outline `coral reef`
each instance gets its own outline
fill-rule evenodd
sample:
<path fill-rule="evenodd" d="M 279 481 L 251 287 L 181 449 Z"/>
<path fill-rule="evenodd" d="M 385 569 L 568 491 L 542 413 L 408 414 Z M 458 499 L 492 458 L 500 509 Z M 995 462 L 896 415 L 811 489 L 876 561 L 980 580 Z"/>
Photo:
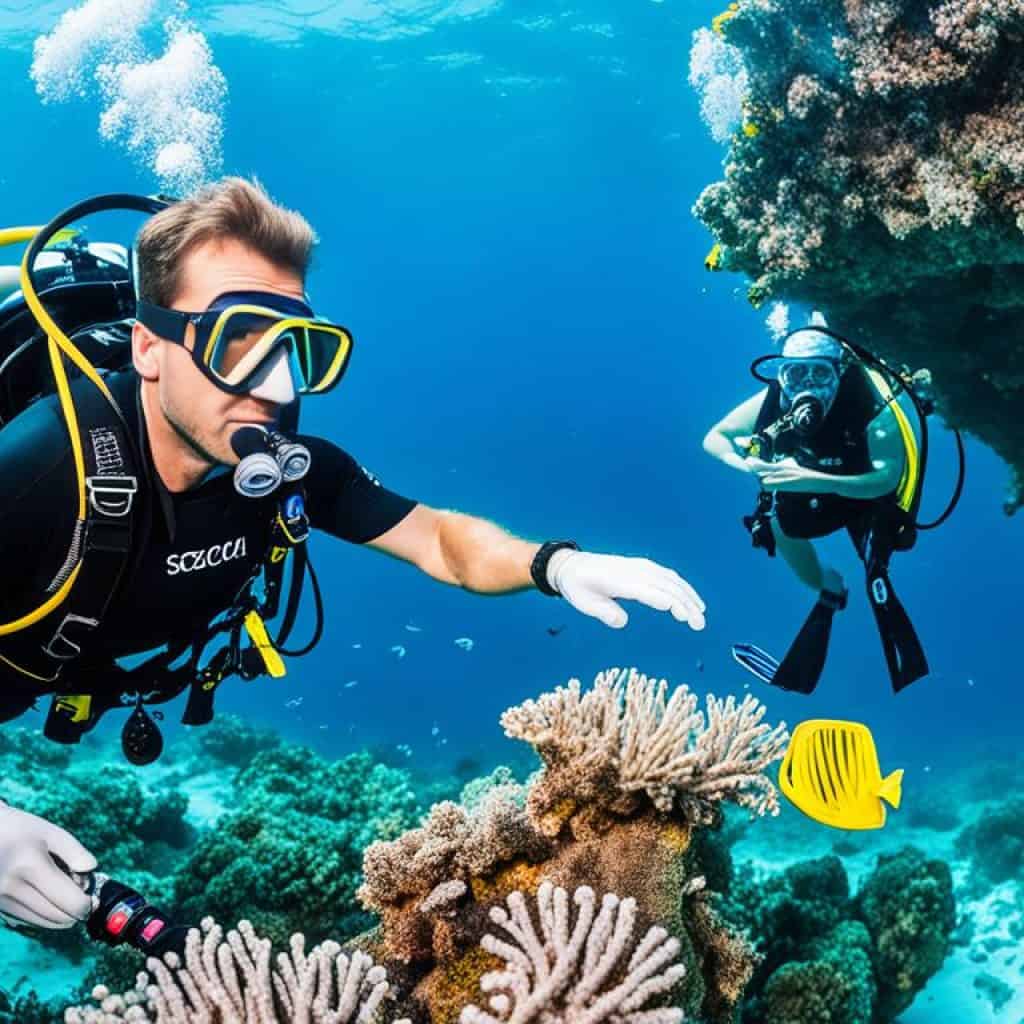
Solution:
<path fill-rule="evenodd" d="M 159 790 L 140 782 L 138 774 L 122 763 L 96 771 L 96 765 L 85 760 L 72 761 L 69 748 L 52 743 L 37 732 L 11 728 L 0 733 L 0 757 L 5 769 L 0 775 L 0 799 L 69 830 L 103 863 L 108 873 L 150 894 L 154 902 L 166 903 L 171 895 L 168 877 L 194 838 L 194 830 L 185 820 L 188 799 L 180 792 Z M 78 930 L 45 932 L 38 941 L 77 961 L 91 953 L 86 937 Z"/>
<path fill-rule="evenodd" d="M 702 91 L 705 118 L 717 138 L 731 132 L 724 179 L 707 186 L 693 208 L 718 242 L 716 268 L 747 274 L 754 305 L 772 297 L 808 303 L 827 312 L 830 326 L 899 363 L 931 368 L 940 411 L 949 424 L 972 432 L 1005 459 L 1013 471 L 1007 511 L 1024 502 L 1024 462 L 1018 429 L 1024 410 L 1024 19 L 1019 4 L 986 0 L 740 0 L 716 29 L 698 32 L 691 56 L 691 81 Z"/>
<path fill-rule="evenodd" d="M 895 853 L 879 856 L 876 868 L 852 898 L 846 873 L 838 858 L 831 856 L 796 864 L 779 874 L 764 877 L 753 872 L 737 872 L 724 906 L 726 916 L 750 932 L 762 957 L 743 1003 L 742 1020 L 754 1024 L 814 1024 L 826 1019 L 836 1024 L 868 1024 L 894 1021 L 941 966 L 947 954 L 955 923 L 951 873 L 945 862 L 927 859 L 922 852 L 908 846 Z"/>
<path fill-rule="evenodd" d="M 399 1011 L 414 1020 L 450 1024 L 477 1001 L 481 980 L 494 977 L 493 939 L 481 945 L 495 908 L 515 906 L 521 919 L 526 898 L 546 899 L 555 891 L 622 893 L 629 901 L 629 927 L 670 940 L 681 969 L 672 975 L 671 1007 L 709 1021 L 731 1021 L 756 960 L 749 945 L 719 919 L 700 869 L 703 825 L 718 821 L 722 801 L 740 804 L 756 814 L 772 813 L 777 795 L 763 771 L 783 754 L 786 727 L 763 724 L 764 709 L 752 699 L 740 703 L 708 697 L 706 717 L 686 686 L 669 693 L 667 682 L 615 669 L 596 677 L 593 687 L 584 693 L 578 680 L 507 711 L 501 718 L 507 734 L 528 740 L 544 764 L 525 789 L 500 773 L 489 787 L 470 789 L 472 807 L 449 802 L 436 805 L 422 825 L 393 841 L 376 843 L 366 851 L 360 900 L 381 916 L 381 928 L 359 939 L 359 945 L 385 964 L 400 991 Z M 520 991 L 513 1020 L 529 1020 Z M 492 1008 L 500 1019 L 512 1004 L 501 998 Z"/>
<path fill-rule="evenodd" d="M 567 820 L 601 831 L 601 816 L 627 816 L 652 806 L 664 815 L 676 810 L 689 824 L 709 824 L 722 800 L 731 800 L 759 815 L 778 813 L 778 792 L 763 770 L 783 755 L 789 738 L 784 723 L 772 729 L 761 723 L 766 709 L 751 695 L 738 704 L 733 696 L 723 700 L 707 695 L 707 715 L 698 709 L 698 696 L 679 686 L 666 701 L 667 681 L 653 681 L 637 673 L 614 670 L 598 674 L 591 689 L 583 696 L 578 680 L 505 712 L 501 720 L 507 736 L 525 740 L 535 747 L 545 766 L 545 773 L 530 789 L 529 812 L 545 834 L 556 836 Z"/>
<path fill-rule="evenodd" d="M 894 1019 L 908 1007 L 930 977 L 939 970 L 948 952 L 950 936 L 957 922 L 950 869 L 944 861 L 930 859 L 914 847 L 905 847 L 895 853 L 879 855 L 876 871 L 865 883 L 857 897 L 857 911 L 871 935 L 878 986 L 877 1014 L 884 1020 Z"/>
<path fill-rule="evenodd" d="M 200 755 L 234 766 L 246 765 L 258 752 L 278 748 L 282 742 L 279 735 L 271 731 L 257 728 L 233 714 L 220 714 L 208 726 L 197 731 L 195 736 Z"/>
<path fill-rule="evenodd" d="M 729 876 L 704 842 L 693 842 L 703 825 L 718 821 L 723 800 L 763 815 L 776 809 L 775 789 L 762 772 L 783 753 L 786 727 L 765 725 L 759 702 L 708 699 L 706 718 L 685 686 L 668 695 L 668 684 L 627 670 L 600 674 L 585 695 L 577 681 L 505 713 L 506 732 L 528 738 L 545 765 L 524 788 L 504 770 L 465 788 L 466 804 L 445 801 L 434 806 L 422 824 L 392 838 L 380 838 L 411 809 L 392 771 L 357 755 L 332 765 L 310 764 L 307 752 L 285 746 L 258 754 L 236 781 L 245 803 L 202 839 L 179 882 L 195 905 L 244 900 L 279 930 L 292 918 L 279 914 L 282 894 L 298 902 L 294 919 L 319 926 L 340 920 L 352 881 L 346 862 L 358 841 L 367 841 L 359 899 L 380 916 L 380 926 L 351 941 L 351 963 L 380 964 L 394 984 L 395 1011 L 420 1024 L 494 1024 L 505 1021 L 678 1024 L 685 1014 L 718 1024 L 732 1021 L 757 959 L 749 944 L 720 919 L 700 867 L 706 858 L 716 878 Z M 319 965 L 310 967 L 292 938 L 292 969 L 279 962 L 280 980 L 270 984 L 270 938 L 260 940 L 248 923 L 226 937 L 208 920 L 205 937 L 190 932 L 185 968 L 151 960 L 133 993 L 115 997 L 101 989 L 100 1002 L 125 1019 L 180 1021 L 193 1015 L 225 1024 L 241 1015 L 267 1024 L 310 1000 L 338 948 L 329 941 L 314 949 Z M 83 1024 L 123 1018 L 91 1016 L 83 1007 L 68 1019 Z M 267 913 L 260 887 L 273 888 L 274 911 Z M 535 898 L 539 929 L 526 907 Z M 314 1020 L 348 1020 L 315 1011 Z M 572 783 L 584 786 L 567 802 Z"/>
<path fill-rule="evenodd" d="M 959 854 L 972 860 L 974 885 L 986 884 L 990 885 L 1024 877 L 1024 798 L 1014 797 L 990 809 L 977 822 L 964 828 L 956 838 L 956 849 Z"/>
<path fill-rule="evenodd" d="M 598 907 L 594 892 L 588 885 L 577 888 L 571 899 L 578 911 L 573 923 L 566 890 L 545 880 L 539 887 L 536 898 L 541 935 L 537 933 L 522 893 L 514 891 L 506 898 L 507 908 L 492 906 L 490 917 L 513 941 L 486 933 L 480 942 L 483 949 L 505 961 L 505 969 L 483 975 L 480 990 L 489 995 L 494 1016 L 471 1004 L 460 1013 L 460 1024 L 498 1024 L 508 1021 L 524 1024 L 538 1018 L 549 1021 L 554 1013 L 568 1021 L 618 1021 L 651 1024 L 681 1024 L 683 1011 L 677 1008 L 643 1010 L 649 999 L 672 990 L 685 973 L 683 966 L 672 962 L 681 944 L 660 927 L 651 927 L 637 945 L 633 940 L 637 901 L 606 893 Z M 622 973 L 622 980 L 610 985 L 617 972 Z"/>
<path fill-rule="evenodd" d="M 314 942 L 354 935 L 372 922 L 353 905 L 360 876 L 363 850 L 375 840 L 397 836 L 414 822 L 418 803 L 404 772 L 374 763 L 367 754 L 354 754 L 330 764 L 298 746 L 283 745 L 259 752 L 236 778 L 237 809 L 219 818 L 216 829 L 205 832 L 175 876 L 173 900 L 183 920 L 197 920 L 207 915 L 231 921 L 242 912 L 277 945 L 283 945 L 294 932 L 303 932 Z"/>
<path fill-rule="evenodd" d="M 220 927 L 207 918 L 201 928 L 189 931 L 183 965 L 172 952 L 162 960 L 149 958 L 146 971 L 139 974 L 135 988 L 121 995 L 113 995 L 101 985 L 92 994 L 97 1006 L 72 1006 L 65 1011 L 65 1024 L 122 1024 L 128 1022 L 234 1024 L 370 1024 L 375 1021 L 389 990 L 386 972 L 363 953 L 345 954 L 337 943 L 328 941 L 306 952 L 303 936 L 294 935 L 287 953 L 279 953 L 273 970 L 270 940 L 257 935 L 250 922 L 244 921 L 226 935 Z"/>

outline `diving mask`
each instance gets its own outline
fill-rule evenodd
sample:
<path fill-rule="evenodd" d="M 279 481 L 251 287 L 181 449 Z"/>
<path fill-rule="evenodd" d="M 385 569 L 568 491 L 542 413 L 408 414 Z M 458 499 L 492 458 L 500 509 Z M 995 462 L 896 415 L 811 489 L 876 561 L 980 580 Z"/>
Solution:
<path fill-rule="evenodd" d="M 286 356 L 294 387 L 300 395 L 325 393 L 341 379 L 351 354 L 353 340 L 346 328 L 316 318 L 307 303 L 274 293 L 236 292 L 219 295 L 204 312 L 186 312 L 162 307 L 140 299 L 137 304 L 137 320 L 161 338 L 185 346 L 190 324 L 195 335 L 190 355 L 203 374 L 217 386 L 232 395 L 251 392 L 266 377 L 269 366 Z"/>
<path fill-rule="evenodd" d="M 788 403 L 792 404 L 800 395 L 809 394 L 817 398 L 827 407 L 831 405 L 839 386 L 839 374 L 835 361 L 823 358 L 802 358 L 782 362 L 778 372 L 778 381 Z"/>

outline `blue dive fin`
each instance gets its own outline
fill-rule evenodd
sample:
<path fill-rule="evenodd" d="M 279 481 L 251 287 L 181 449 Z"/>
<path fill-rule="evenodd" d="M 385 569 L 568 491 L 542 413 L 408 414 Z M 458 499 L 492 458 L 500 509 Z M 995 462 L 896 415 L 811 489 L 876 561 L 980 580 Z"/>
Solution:
<path fill-rule="evenodd" d="M 731 646 L 731 652 L 734 660 L 744 668 L 765 683 L 772 684 L 779 665 L 778 660 L 760 648 L 752 644 L 742 643 Z"/>

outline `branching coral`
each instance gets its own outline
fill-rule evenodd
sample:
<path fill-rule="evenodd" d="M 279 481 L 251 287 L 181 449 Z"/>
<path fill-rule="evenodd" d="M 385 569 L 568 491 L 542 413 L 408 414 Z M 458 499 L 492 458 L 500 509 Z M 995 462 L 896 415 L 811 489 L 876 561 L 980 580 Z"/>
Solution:
<path fill-rule="evenodd" d="M 522 892 L 515 891 L 506 898 L 507 908 L 492 907 L 490 919 L 511 937 L 512 942 L 487 933 L 480 942 L 484 949 L 506 961 L 504 970 L 486 973 L 481 980 L 481 990 L 489 995 L 493 1015 L 471 1004 L 462 1011 L 460 1024 L 525 1024 L 536 1019 L 551 1024 L 642 1024 L 679 1024 L 683 1019 L 682 1009 L 644 1009 L 652 999 L 671 991 L 686 972 L 681 964 L 672 963 L 681 945 L 662 928 L 653 926 L 637 945 L 631 940 L 636 918 L 636 901 L 606 893 L 598 911 L 595 892 L 587 886 L 578 887 L 571 898 L 578 911 L 573 923 L 567 891 L 544 880 L 539 887 L 536 900 L 541 935 L 534 926 Z"/>
<path fill-rule="evenodd" d="M 529 808 L 546 832 L 558 826 L 557 808 L 587 804 L 591 813 L 605 808 L 615 813 L 628 813 L 642 806 L 643 796 L 662 814 L 679 810 L 690 823 L 709 822 L 717 804 L 726 798 L 750 809 L 753 814 L 778 813 L 778 791 L 763 771 L 782 756 L 789 738 L 784 724 L 772 728 L 762 722 L 765 708 L 751 695 L 738 704 L 734 698 L 707 697 L 706 714 L 697 708 L 697 696 L 681 685 L 668 696 L 668 684 L 631 671 L 614 669 L 598 674 L 591 690 L 583 694 L 578 680 L 505 712 L 501 719 L 507 735 L 531 742 L 544 762 L 545 774 L 531 790 Z"/>
<path fill-rule="evenodd" d="M 166 1024 L 360 1024 L 374 1022 L 389 991 L 386 971 L 363 953 L 344 954 L 337 943 L 327 941 L 306 953 L 302 935 L 293 936 L 288 953 L 277 954 L 275 971 L 271 966 L 271 942 L 258 936 L 246 920 L 226 935 L 220 927 L 206 918 L 201 931 L 194 929 L 188 935 L 183 965 L 175 954 L 166 954 L 165 962 L 152 957 L 147 963 L 152 978 L 142 971 L 135 989 L 123 995 L 112 995 L 100 987 L 92 994 L 98 1007 L 70 1007 L 65 1012 L 65 1024 L 118 1024 L 134 1022 Z"/>
<path fill-rule="evenodd" d="M 1024 500 L 1024 452 L 1018 440 L 1024 410 L 1024 151 L 1024 7 L 1016 0 L 741 0 L 712 48 L 706 31 L 695 36 L 692 61 L 706 67 L 733 67 L 733 80 L 744 82 L 744 111 L 759 131 L 732 133 L 723 180 L 706 187 L 694 208 L 720 244 L 720 267 L 749 275 L 752 303 L 774 297 L 806 302 L 826 311 L 831 326 L 900 363 L 931 367 L 941 411 L 949 423 L 973 432 L 1007 460 L 1016 478 L 1008 509 Z M 695 80 L 709 106 L 710 73 Z"/>
<path fill-rule="evenodd" d="M 362 903 L 380 915 L 380 927 L 351 939 L 351 946 L 385 966 L 395 985 L 396 1013 L 437 1024 L 453 1024 L 464 1010 L 480 1024 L 493 1024 L 476 1005 L 482 981 L 496 1019 L 571 1024 L 677 1024 L 684 1012 L 717 1024 L 731 1022 L 756 958 L 750 946 L 712 913 L 693 836 L 721 800 L 732 799 L 760 814 L 772 810 L 776 794 L 762 771 L 783 752 L 786 727 L 769 728 L 757 701 L 708 698 L 706 713 L 684 686 L 669 694 L 666 682 L 617 669 L 600 675 L 585 695 L 576 682 L 506 713 L 505 730 L 534 742 L 546 765 L 526 786 L 515 785 L 507 771 L 466 790 L 467 804 L 437 803 L 419 827 L 369 844 L 363 858 Z M 247 801 L 218 824 L 216 841 L 200 842 L 177 888 L 195 905 L 241 894 L 272 926 L 271 941 L 293 914 L 307 917 L 313 928 L 349 919 L 349 863 L 354 835 L 379 836 L 408 807 L 401 778 L 381 778 L 384 819 L 344 821 L 343 811 L 358 812 L 374 793 L 363 773 L 346 789 L 360 758 L 314 768 L 297 748 L 261 752 L 239 780 Z M 327 941 L 305 957 L 300 946 L 272 973 L 269 944 L 246 925 L 226 938 L 208 928 L 205 939 L 192 935 L 184 970 L 149 962 L 155 981 L 111 1002 L 107 1011 L 146 1021 L 144 1003 L 166 1024 L 227 1024 L 233 1013 L 266 1024 L 284 1012 L 299 1020 L 339 1021 L 340 1004 L 316 1013 L 332 960 L 339 971 L 338 948 Z M 496 922 L 520 942 L 505 971 L 493 972 L 493 954 L 514 948 L 484 934 Z M 527 924 L 526 895 L 538 895 L 540 934 Z M 608 895 L 598 910 L 593 891 L 631 894 L 627 900 Z M 671 1007 L 644 1008 L 660 995 L 671 999 Z M 568 913 L 568 892 L 575 892 L 575 924 Z M 645 935 L 635 948 L 630 940 L 635 927 Z M 516 973 L 531 962 L 532 976 Z"/>

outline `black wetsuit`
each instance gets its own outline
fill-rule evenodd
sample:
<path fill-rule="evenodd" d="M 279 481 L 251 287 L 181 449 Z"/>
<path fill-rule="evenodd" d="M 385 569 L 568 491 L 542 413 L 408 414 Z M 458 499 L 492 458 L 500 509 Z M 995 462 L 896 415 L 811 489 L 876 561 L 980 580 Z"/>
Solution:
<path fill-rule="evenodd" d="M 254 500 L 236 493 L 230 473 L 216 474 L 188 492 L 173 494 L 165 489 L 153 469 L 138 397 L 138 378 L 132 369 L 106 378 L 137 442 L 149 482 L 140 495 L 146 530 L 135 530 L 135 549 L 100 626 L 91 632 L 83 654 L 61 674 L 61 692 L 69 692 L 81 666 L 151 650 L 188 637 L 230 606 L 250 577 L 262 564 L 269 544 L 273 498 Z M 53 397 L 36 402 L 0 431 L 0 622 L 16 620 L 39 605 L 67 555 L 77 513 L 78 493 L 71 448 L 59 405 Z M 417 503 L 385 488 L 344 450 L 325 440 L 299 435 L 312 454 L 311 468 L 304 482 L 310 525 L 343 540 L 362 545 L 382 535 L 405 517 Z M 40 695 L 54 690 L 15 671 L 22 634 L 0 637 L 0 675 L 0 722 L 22 713 Z M 77 381 L 74 389 L 94 387 L 86 381 Z"/>
<path fill-rule="evenodd" d="M 775 448 L 778 458 L 792 457 L 803 466 L 838 476 L 860 475 L 871 471 L 872 465 L 867 432 L 869 425 L 885 405 L 862 369 L 854 365 L 844 373 L 836 398 L 818 430 L 809 438 L 803 439 L 791 432 L 780 436 Z M 855 499 L 832 493 L 812 494 L 781 491 L 775 494 L 774 509 L 780 528 L 788 537 L 811 539 L 825 536 L 845 527 L 855 527 L 880 507 L 892 503 L 891 495 L 873 499 Z M 771 382 L 756 421 L 755 433 L 777 421 L 783 412 L 781 389 L 777 382 Z"/>

